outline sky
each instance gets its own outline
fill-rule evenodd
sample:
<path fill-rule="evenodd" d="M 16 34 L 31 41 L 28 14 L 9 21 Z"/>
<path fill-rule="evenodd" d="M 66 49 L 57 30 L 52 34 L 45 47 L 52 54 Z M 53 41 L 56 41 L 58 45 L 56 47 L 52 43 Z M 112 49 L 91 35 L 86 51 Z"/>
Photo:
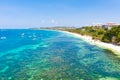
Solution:
<path fill-rule="evenodd" d="M 104 24 L 108 22 L 111 22 L 120 23 L 120 0 L 0 0 L 0 28 L 27 28 L 38 27 L 42 27 L 61 26 L 74 26 L 78 27 L 90 25 L 98 23 L 102 23 Z"/>

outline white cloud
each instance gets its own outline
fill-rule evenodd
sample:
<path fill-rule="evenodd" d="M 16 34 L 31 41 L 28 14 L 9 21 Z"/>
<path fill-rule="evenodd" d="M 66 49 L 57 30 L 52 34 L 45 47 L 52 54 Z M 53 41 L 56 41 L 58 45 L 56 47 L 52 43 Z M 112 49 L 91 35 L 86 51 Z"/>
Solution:
<path fill-rule="evenodd" d="M 41 20 L 41 23 L 45 23 L 45 20 Z"/>
<path fill-rule="evenodd" d="M 56 22 L 53 18 L 50 23 L 53 24 L 57 24 L 57 20 Z"/>
<path fill-rule="evenodd" d="M 54 24 L 55 22 L 55 20 L 51 20 L 51 23 Z"/>

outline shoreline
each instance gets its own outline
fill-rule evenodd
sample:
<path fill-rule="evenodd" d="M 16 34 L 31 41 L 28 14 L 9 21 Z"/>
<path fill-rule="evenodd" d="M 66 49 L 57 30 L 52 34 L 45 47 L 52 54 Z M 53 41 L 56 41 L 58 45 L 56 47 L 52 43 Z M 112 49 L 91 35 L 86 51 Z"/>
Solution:
<path fill-rule="evenodd" d="M 50 30 L 51 31 L 56 31 L 61 32 L 72 35 L 77 38 L 79 38 L 83 40 L 92 45 L 95 45 L 101 48 L 109 50 L 113 52 L 113 54 L 120 58 L 120 46 L 109 43 L 102 42 L 98 40 L 93 40 L 91 36 L 84 35 L 84 36 L 80 34 L 72 32 L 60 30 Z M 42 30 L 48 30 L 50 29 L 39 29 Z"/>
<path fill-rule="evenodd" d="M 120 46 L 114 45 L 109 43 L 105 43 L 98 40 L 93 40 L 92 37 L 86 35 L 84 36 L 81 35 L 73 32 L 66 31 L 62 31 L 62 32 L 73 35 L 76 37 L 81 39 L 89 43 L 90 44 L 95 45 L 104 49 L 107 49 L 113 52 L 115 56 L 116 55 L 118 57 L 120 57 Z"/>

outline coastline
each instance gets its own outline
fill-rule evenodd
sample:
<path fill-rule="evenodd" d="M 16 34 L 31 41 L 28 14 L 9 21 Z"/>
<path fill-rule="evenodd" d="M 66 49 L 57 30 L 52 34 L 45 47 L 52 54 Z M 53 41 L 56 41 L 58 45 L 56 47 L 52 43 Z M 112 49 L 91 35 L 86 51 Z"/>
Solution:
<path fill-rule="evenodd" d="M 88 36 L 83 36 L 79 34 L 71 32 L 66 31 L 62 31 L 62 32 L 73 35 L 76 37 L 81 39 L 89 43 L 90 44 L 95 45 L 104 49 L 107 49 L 111 51 L 118 57 L 120 57 L 120 46 L 114 45 L 109 43 L 105 43 L 97 40 L 93 40 L 92 37 Z"/>

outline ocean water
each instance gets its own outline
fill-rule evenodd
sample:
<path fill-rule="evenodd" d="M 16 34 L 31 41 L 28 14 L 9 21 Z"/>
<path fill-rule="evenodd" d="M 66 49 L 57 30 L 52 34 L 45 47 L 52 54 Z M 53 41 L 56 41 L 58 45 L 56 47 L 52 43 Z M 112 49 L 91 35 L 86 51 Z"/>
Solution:
<path fill-rule="evenodd" d="M 69 34 L 57 31 L 41 30 L 18 30 L 12 29 L 14 30 L 9 30 L 5 29 L 7 30 L 0 30 L 0 80 L 120 80 L 120 59 L 115 56 L 111 52 L 88 43 L 84 41 Z"/>

